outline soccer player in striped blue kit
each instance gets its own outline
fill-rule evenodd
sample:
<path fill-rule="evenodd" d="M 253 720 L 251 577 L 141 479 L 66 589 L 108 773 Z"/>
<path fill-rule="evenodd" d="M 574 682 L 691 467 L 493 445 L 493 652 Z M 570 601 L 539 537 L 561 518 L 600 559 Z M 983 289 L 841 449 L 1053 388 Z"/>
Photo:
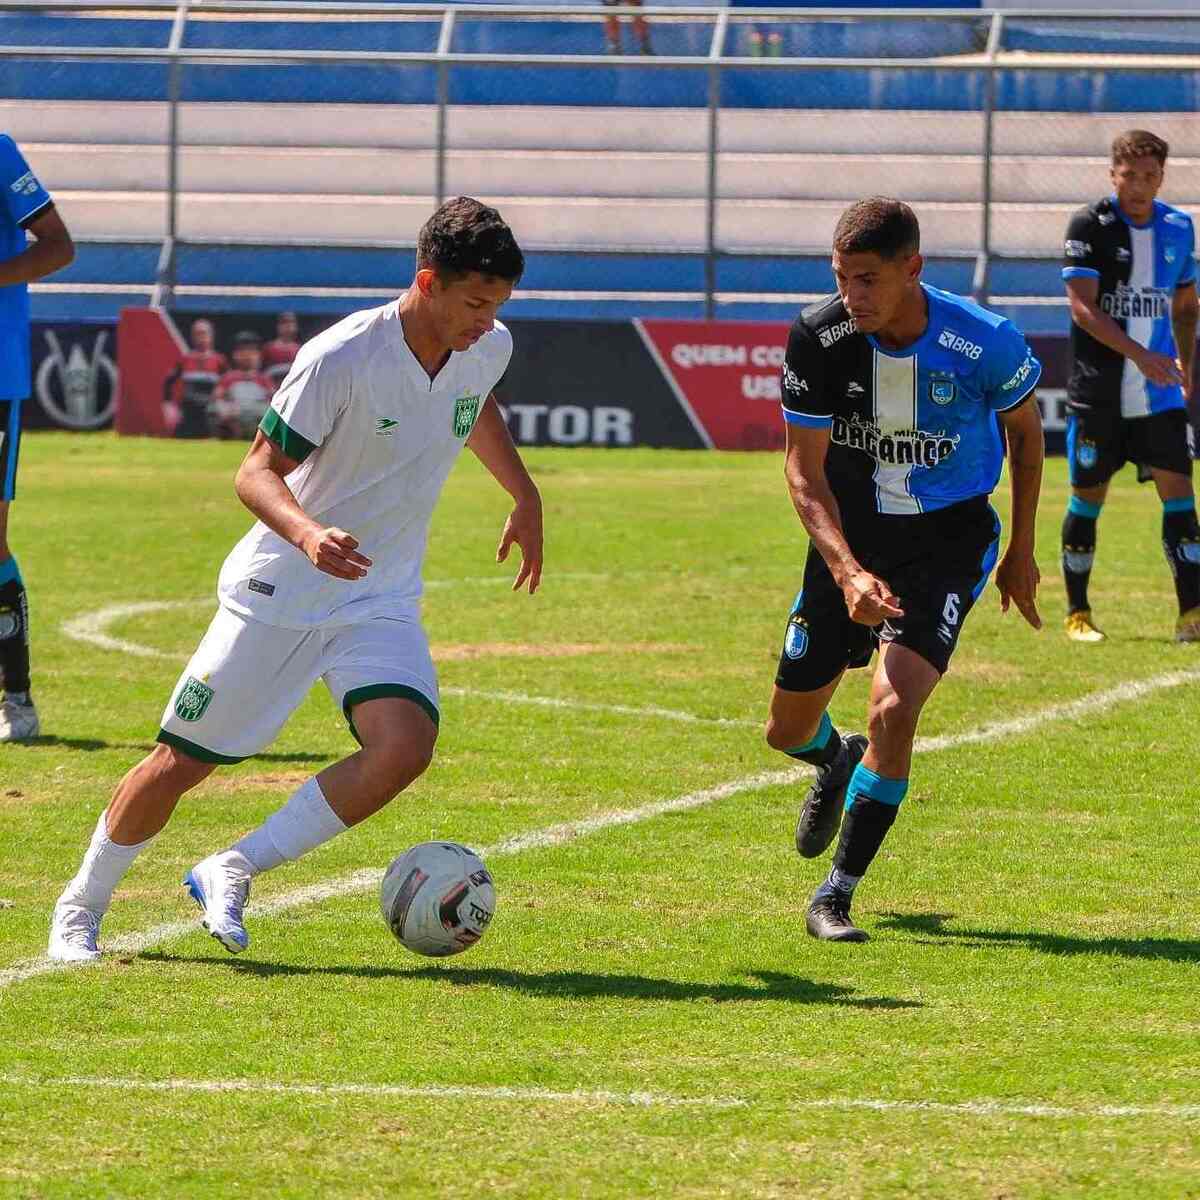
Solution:
<path fill-rule="evenodd" d="M 0 676 L 6 693 L 0 707 L 0 742 L 35 738 L 40 728 L 31 693 L 28 627 L 28 601 L 18 564 L 10 549 L 7 536 L 8 509 L 15 494 L 21 427 L 21 405 L 31 390 L 29 284 L 69 264 L 75 256 L 71 238 L 52 201 L 11 138 L 0 133 L 0 322 Z M 35 240 L 30 244 L 26 233 L 31 233 Z"/>
<path fill-rule="evenodd" d="M 1162 504 L 1162 543 L 1174 579 L 1178 604 L 1175 639 L 1181 642 L 1200 642 L 1200 535 L 1191 480 L 1192 462 L 1187 430 L 1187 404 L 1191 400 L 1198 314 L 1194 228 L 1190 216 L 1155 199 L 1163 183 L 1168 144 L 1149 131 L 1133 129 L 1118 135 L 1112 144 L 1111 195 L 1075 213 L 1067 228 L 1062 272 L 1072 315 L 1072 369 L 1069 384 L 1067 442 L 1072 494 L 1062 528 L 1062 561 L 1068 599 L 1066 635 L 1075 642 L 1094 643 L 1105 639 L 1093 621 L 1087 591 L 1095 553 L 1097 521 L 1112 477 L 1127 461 L 1137 464 L 1139 480 L 1153 479 Z"/>
<path fill-rule="evenodd" d="M 913 743 L 921 710 L 946 670 L 966 617 L 994 569 L 1004 611 L 1012 601 L 1034 628 L 1039 628 L 1034 529 L 1043 458 L 1042 422 L 1033 395 L 1042 367 L 1015 326 L 964 298 L 922 284 L 918 218 L 906 204 L 878 196 L 858 202 L 842 214 L 834 233 L 832 266 L 839 292 L 805 310 L 791 327 L 781 389 L 787 434 L 785 472 L 794 505 L 810 538 L 802 588 L 789 617 L 766 729 L 768 745 L 817 768 L 817 779 L 804 802 L 796 832 L 797 849 L 805 858 L 820 855 L 842 828 L 831 871 L 810 902 L 806 930 L 820 940 L 865 941 L 867 936 L 850 918 L 851 895 L 884 841 L 907 791 Z M 867 737 L 838 735 L 826 709 L 847 668 L 867 666 L 876 647 L 880 652 L 870 694 Z M 999 477 L 1003 456 L 1002 428 L 1007 439 L 1013 498 L 1009 544 L 997 567 L 1001 523 L 987 500 Z"/>

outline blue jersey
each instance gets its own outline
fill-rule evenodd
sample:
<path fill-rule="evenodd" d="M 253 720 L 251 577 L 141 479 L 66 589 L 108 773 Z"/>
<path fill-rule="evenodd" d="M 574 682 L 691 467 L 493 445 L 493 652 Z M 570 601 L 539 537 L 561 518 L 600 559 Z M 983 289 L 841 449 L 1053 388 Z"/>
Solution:
<path fill-rule="evenodd" d="M 992 492 L 999 478 L 1004 453 L 996 414 L 1020 405 L 1040 379 L 1041 366 L 1014 324 L 965 298 L 922 284 L 928 307 L 928 326 L 916 343 L 898 350 L 883 347 L 874 337 L 860 332 L 837 295 L 806 309 L 792 326 L 781 384 L 785 419 L 791 424 L 831 430 L 825 473 L 840 507 L 849 519 L 865 514 L 910 515 L 933 511 Z"/>
<path fill-rule="evenodd" d="M 1192 220 L 1186 213 L 1156 200 L 1151 221 L 1139 226 L 1129 222 L 1113 195 L 1075 213 L 1067 227 L 1062 278 L 1090 277 L 1097 279 L 1099 305 L 1135 343 L 1172 358 L 1177 357 L 1171 317 L 1174 296 L 1179 289 L 1196 287 L 1195 239 Z M 1184 407 L 1183 391 L 1178 385 L 1160 386 L 1149 382 L 1132 361 L 1106 346 L 1072 323 L 1072 369 L 1068 392 L 1070 406 L 1077 411 L 1104 409 L 1132 418 Z"/>
<path fill-rule="evenodd" d="M 53 204 L 51 198 L 35 177 L 14 141 L 6 135 L 0 135 L 0 191 L 4 195 L 0 208 L 0 261 L 8 261 L 24 251 L 27 244 L 25 229 Z M 0 288 L 0 399 L 22 399 L 31 392 L 30 341 L 30 311 L 27 285 L 23 283 Z"/>

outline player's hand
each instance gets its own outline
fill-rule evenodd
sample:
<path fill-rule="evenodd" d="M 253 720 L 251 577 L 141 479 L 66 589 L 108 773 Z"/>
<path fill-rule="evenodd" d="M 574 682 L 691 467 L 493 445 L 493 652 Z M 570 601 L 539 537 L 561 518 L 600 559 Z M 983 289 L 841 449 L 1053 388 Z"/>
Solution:
<path fill-rule="evenodd" d="M 352 535 L 336 527 L 315 530 L 304 539 L 301 549 L 318 570 L 335 577 L 350 580 L 362 579 L 372 564 L 371 560 L 357 552 L 359 543 Z"/>
<path fill-rule="evenodd" d="M 873 627 L 890 617 L 900 617 L 904 615 L 899 601 L 885 581 L 864 570 L 859 570 L 847 578 L 842 587 L 848 613 L 854 622 Z"/>
<path fill-rule="evenodd" d="M 1135 365 L 1150 382 L 1158 386 L 1168 386 L 1182 384 L 1183 376 L 1175 360 L 1169 356 L 1145 350 L 1135 361 Z"/>
<path fill-rule="evenodd" d="M 1177 358 L 1175 364 L 1180 373 L 1182 383 L 1183 397 L 1185 405 L 1190 407 L 1193 393 L 1194 377 L 1192 371 L 1185 370 L 1183 362 Z"/>
<path fill-rule="evenodd" d="M 1001 561 L 996 572 L 995 583 L 1000 593 L 1002 611 L 1007 613 L 1012 601 L 1026 620 L 1034 629 L 1042 628 L 1042 620 L 1037 610 L 1036 601 L 1037 590 L 1040 582 L 1040 572 L 1032 553 L 1017 553 L 1010 548 Z"/>
<path fill-rule="evenodd" d="M 530 595 L 534 594 L 539 586 L 543 560 L 543 531 L 542 510 L 540 497 L 519 502 L 506 520 L 496 555 L 496 560 L 499 564 L 505 561 L 513 544 L 517 544 L 521 550 L 522 558 L 521 566 L 512 586 L 512 590 L 520 590 L 527 581 Z"/>

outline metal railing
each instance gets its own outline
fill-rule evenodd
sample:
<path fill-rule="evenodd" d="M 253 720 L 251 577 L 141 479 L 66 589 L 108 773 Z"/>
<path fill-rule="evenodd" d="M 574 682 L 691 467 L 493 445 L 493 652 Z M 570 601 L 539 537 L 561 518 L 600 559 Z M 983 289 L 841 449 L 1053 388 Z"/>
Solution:
<path fill-rule="evenodd" d="M 49 16 L 95 15 L 171 19 L 166 46 L 0 45 L 0 63 L 11 60 L 68 63 L 152 64 L 167 66 L 166 228 L 153 301 L 167 304 L 177 283 L 177 248 L 202 242 L 183 237 L 179 224 L 182 76 L 184 68 L 342 65 L 380 67 L 422 66 L 435 68 L 434 194 L 438 204 L 446 195 L 451 69 L 465 67 L 595 68 L 705 73 L 707 114 L 704 246 L 705 309 L 712 316 L 717 297 L 717 262 L 723 257 L 812 257 L 813 249 L 784 245 L 745 249 L 719 244 L 722 82 L 725 72 L 930 71 L 982 75 L 978 247 L 939 255 L 974 260 L 974 291 L 986 300 L 992 263 L 1000 259 L 993 245 L 994 135 L 998 79 L 1003 72 L 1125 72 L 1200 71 L 1200 55 L 1152 53 L 1098 54 L 1011 52 L 1004 48 L 1006 25 L 1017 20 L 1077 22 L 1082 14 L 987 10 L 808 9 L 681 7 L 612 8 L 482 4 L 460 7 L 444 4 L 289 2 L 253 0 L 0 0 L 0 13 L 35 13 Z M 659 55 L 495 53 L 454 50 L 458 20 L 596 22 L 635 13 L 656 23 L 712 24 L 707 53 Z M 935 20 L 947 26 L 967 22 L 986 35 L 976 52 L 888 57 L 753 55 L 726 52 L 731 29 L 755 22 L 777 26 L 885 20 L 901 28 Z M 266 48 L 189 48 L 183 43 L 190 24 L 203 20 L 292 16 L 306 20 L 438 21 L 435 47 L 421 51 Z M 695 247 L 638 247 L 615 244 L 601 247 L 547 246 L 556 253 L 697 255 Z M 1127 15 L 1148 29 L 1181 21 L 1179 12 L 1136 12 Z"/>

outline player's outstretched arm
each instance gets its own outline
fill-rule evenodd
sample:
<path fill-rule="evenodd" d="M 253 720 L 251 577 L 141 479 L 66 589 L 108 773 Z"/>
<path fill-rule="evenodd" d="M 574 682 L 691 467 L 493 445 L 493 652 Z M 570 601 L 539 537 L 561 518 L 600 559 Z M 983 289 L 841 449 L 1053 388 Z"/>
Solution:
<path fill-rule="evenodd" d="M 1066 287 L 1072 320 L 1078 326 L 1102 344 L 1131 360 L 1151 383 L 1162 387 L 1181 383 L 1180 372 L 1175 362 L 1169 356 L 1152 352 L 1129 337 L 1115 320 L 1101 309 L 1099 301 L 1099 279 L 1092 276 L 1080 276 L 1067 279 Z"/>
<path fill-rule="evenodd" d="M 74 245 L 67 229 L 56 209 L 51 207 L 27 226 L 37 240 L 21 253 L 0 263 L 0 286 L 8 286 L 36 281 L 69 265 L 75 257 Z"/>
<path fill-rule="evenodd" d="M 280 536 L 304 553 L 318 570 L 341 579 L 355 580 L 365 577 L 372 561 L 357 552 L 358 542 L 352 535 L 336 527 L 322 527 L 304 512 L 285 482 L 285 477 L 300 464 L 288 456 L 260 430 L 238 471 L 235 480 L 235 489 L 239 498 L 253 514 Z"/>
<path fill-rule="evenodd" d="M 885 581 L 865 570 L 855 557 L 845 537 L 839 507 L 827 480 L 824 465 L 831 438 L 829 429 L 809 427 L 789 422 L 786 427 L 785 475 L 793 504 L 814 546 L 824 559 L 835 581 L 842 590 L 850 617 L 856 622 L 871 626 L 880 624 L 885 618 L 903 616 L 899 601 Z"/>
<path fill-rule="evenodd" d="M 1182 375 L 1185 403 L 1190 404 L 1194 391 L 1194 364 L 1198 323 L 1200 319 L 1200 297 L 1197 293 L 1196 283 L 1192 281 L 1177 288 L 1172 299 L 1172 329 L 1178 355 L 1177 364 Z"/>
<path fill-rule="evenodd" d="M 997 569 L 995 582 L 1000 593 L 1002 610 L 1007 613 L 1011 600 L 1033 628 L 1040 629 L 1042 622 L 1035 604 L 1040 575 L 1035 558 L 1035 526 L 1044 459 L 1044 437 L 1040 410 L 1031 392 L 1018 406 L 998 414 L 1006 432 L 1012 499 L 1010 538 L 1007 549 Z"/>
<path fill-rule="evenodd" d="M 539 586 L 543 562 L 543 521 L 541 497 L 514 444 L 494 395 L 489 395 L 466 443 L 489 472 L 513 499 L 514 507 L 505 523 L 497 550 L 496 561 L 504 563 L 513 544 L 519 545 L 523 562 L 513 584 L 513 590 L 519 590 L 527 581 L 529 593 L 533 594 Z"/>

